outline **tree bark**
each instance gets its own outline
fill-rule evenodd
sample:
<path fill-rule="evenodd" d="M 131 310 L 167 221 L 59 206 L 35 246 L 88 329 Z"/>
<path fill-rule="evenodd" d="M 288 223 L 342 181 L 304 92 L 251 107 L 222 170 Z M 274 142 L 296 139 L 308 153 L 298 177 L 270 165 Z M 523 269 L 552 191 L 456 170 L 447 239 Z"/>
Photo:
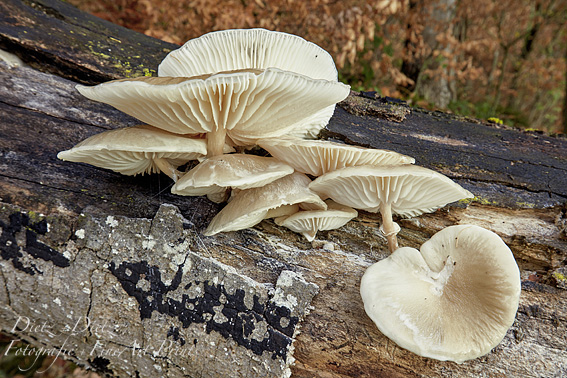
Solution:
<path fill-rule="evenodd" d="M 430 2 L 426 10 L 423 34 L 424 44 L 430 53 L 428 57 L 424 59 L 416 85 L 416 92 L 422 97 L 439 108 L 446 109 L 452 100 L 456 100 L 456 88 L 451 67 L 448 63 L 452 59 L 452 47 L 445 42 L 440 44 L 439 37 L 444 33 L 451 33 L 453 26 L 453 21 L 456 10 L 456 0 L 436 0 Z"/>
<path fill-rule="evenodd" d="M 399 245 L 418 247 L 443 227 L 455 224 L 475 224 L 497 232 L 511 248 L 521 271 L 523 288 L 516 320 L 502 342 L 489 355 L 461 364 L 422 358 L 396 346 L 377 330 L 365 313 L 358 291 L 360 278 L 369 265 L 387 256 L 387 242 L 379 233 L 379 215 L 364 212 L 341 229 L 319 233 L 313 244 L 268 220 L 251 229 L 206 237 L 201 234 L 220 207 L 203 197 L 177 197 L 168 192 L 172 181 L 165 176 L 126 177 L 87 165 L 59 161 L 55 154 L 102 130 L 134 125 L 137 121 L 105 105 L 89 101 L 74 90 L 76 82 L 91 83 L 132 74 L 153 73 L 170 45 L 84 15 L 66 4 L 53 0 L 6 0 L 0 4 L 0 47 L 18 55 L 24 62 L 45 71 L 0 61 L 0 329 L 52 354 L 57 354 L 110 376 L 273 377 L 409 377 L 452 376 L 558 377 L 567 375 L 567 288 L 565 262 L 567 258 L 567 139 L 529 133 L 459 117 L 407 107 L 404 103 L 366 93 L 354 93 L 339 105 L 322 138 L 395 151 L 416 157 L 416 163 L 442 172 L 475 194 L 475 199 L 411 219 L 394 219 L 400 224 Z M 116 66 L 138 55 L 136 64 Z M 92 52 L 88 46 L 105 46 Z"/>
<path fill-rule="evenodd" d="M 566 67 L 565 75 L 565 84 L 564 97 L 563 102 L 564 100 L 563 107 L 562 115 L 563 123 L 563 133 L 567 135 L 567 69 Z M 565 64 L 567 67 L 567 47 L 566 47 L 564 56 Z"/>
<path fill-rule="evenodd" d="M 400 70 L 411 82 L 399 86 L 400 92 L 408 95 L 415 90 L 416 85 L 423 63 L 424 58 L 417 39 L 416 38 L 417 33 L 415 31 L 418 16 L 421 12 L 420 3 L 414 0 L 410 0 L 407 6 L 408 8 L 406 13 L 408 18 L 405 26 L 406 28 L 406 35 L 404 43 L 404 47 L 405 55 Z"/>

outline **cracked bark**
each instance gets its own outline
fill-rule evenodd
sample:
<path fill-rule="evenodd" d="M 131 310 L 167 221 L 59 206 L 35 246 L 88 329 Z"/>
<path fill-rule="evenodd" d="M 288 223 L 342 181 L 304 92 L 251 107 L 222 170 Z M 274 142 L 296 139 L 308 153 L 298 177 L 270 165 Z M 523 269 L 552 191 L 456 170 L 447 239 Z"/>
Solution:
<path fill-rule="evenodd" d="M 108 106 L 89 101 L 75 93 L 73 80 L 89 83 L 127 75 L 128 67 L 116 63 L 140 52 L 136 74 L 143 74 L 143 67 L 154 71 L 169 45 L 95 19 L 54 0 L 26 1 L 8 0 L 0 3 L 0 46 L 20 55 L 23 60 L 50 73 L 0 64 L 0 254 L 0 327 L 10 333 L 20 315 L 40 325 L 45 321 L 57 331 L 66 325 L 80 327 L 67 358 L 112 376 L 262 376 L 268 367 L 270 376 L 285 376 L 290 366 L 294 377 L 352 377 L 371 376 L 400 377 L 504 375 L 522 377 L 550 377 L 567 375 L 567 294 L 557 284 L 567 257 L 566 213 L 567 183 L 567 139 L 500 127 L 475 120 L 414 109 L 368 93 L 354 94 L 338 108 L 322 137 L 370 147 L 391 149 L 415 157 L 418 163 L 447 175 L 475 194 L 475 200 L 412 219 L 396 219 L 402 228 L 398 238 L 401 246 L 418 247 L 439 229 L 454 224 L 474 223 L 498 233 L 511 248 L 522 271 L 523 289 L 517 320 L 502 343 L 489 355 L 460 365 L 421 358 L 397 347 L 380 333 L 365 314 L 358 293 L 359 280 L 368 265 L 387 256 L 386 243 L 378 231 L 379 215 L 361 212 L 359 217 L 338 230 L 319 233 L 313 244 L 267 220 L 254 228 L 205 238 L 201 233 L 220 207 L 204 199 L 179 197 L 167 193 L 172 181 L 162 176 L 125 177 L 95 167 L 58 161 L 55 154 L 100 131 L 138 123 Z M 63 339 L 21 328 L 12 333 L 37 347 L 66 345 Z M 277 290 L 294 296 L 300 305 L 291 309 Z M 181 351 L 156 354 L 162 342 Z M 283 286 L 284 278 L 294 276 L 292 288 Z M 225 317 L 239 327 L 222 326 Z M 248 288 L 252 293 L 239 294 L 238 288 Z M 110 351 L 126 348 L 120 357 Z M 19 23 L 25 17 L 36 22 Z"/>

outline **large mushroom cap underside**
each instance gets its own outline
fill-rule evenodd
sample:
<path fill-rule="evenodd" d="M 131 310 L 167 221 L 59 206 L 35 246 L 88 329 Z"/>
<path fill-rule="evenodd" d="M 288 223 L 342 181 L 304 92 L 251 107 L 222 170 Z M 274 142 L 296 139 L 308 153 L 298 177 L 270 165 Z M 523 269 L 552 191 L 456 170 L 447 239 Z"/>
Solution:
<path fill-rule="evenodd" d="M 349 94 L 349 87 L 341 83 L 320 79 L 312 79 L 302 75 L 277 69 L 270 68 L 263 71 L 247 70 L 195 78 L 149 77 L 118 80 L 105 83 L 92 87 L 76 86 L 80 93 L 93 100 L 106 103 L 149 124 L 174 133 L 185 134 L 200 134 L 226 130 L 228 136 L 236 145 L 252 145 L 259 138 L 280 136 L 294 128 L 304 119 L 344 99 Z"/>
<path fill-rule="evenodd" d="M 219 192 L 226 188 L 248 189 L 263 186 L 282 177 L 293 173 L 293 168 L 271 157 L 264 157 L 252 155 L 240 154 L 226 154 L 205 159 L 175 183 L 172 189 L 172 193 L 193 196 L 204 195 Z"/>
<path fill-rule="evenodd" d="M 402 347 L 422 356 L 443 360 L 461 362 L 481 356 L 487 353 L 501 341 L 514 321 L 521 289 L 519 271 L 511 251 L 496 234 L 476 226 L 462 225 L 448 227 L 437 233 L 418 250 L 407 247 L 400 248 L 387 258 L 371 266 L 362 278 L 361 293 L 367 314 L 376 324 L 381 332 Z"/>
<path fill-rule="evenodd" d="M 264 69 L 272 67 L 301 74 L 316 79 L 323 79 L 337 81 L 337 71 L 333 60 L 328 52 L 316 45 L 298 36 L 280 32 L 269 31 L 264 29 L 240 29 L 238 30 L 227 30 L 209 33 L 187 42 L 180 48 L 169 53 L 159 66 L 158 71 L 158 76 L 169 76 L 188 77 L 234 70 L 247 69 Z"/>
<path fill-rule="evenodd" d="M 431 212 L 450 203 L 466 198 L 473 198 L 472 194 L 445 176 L 436 172 L 423 167 L 412 165 L 378 167 L 374 166 L 359 166 L 343 168 L 323 175 L 311 183 L 310 188 L 325 198 L 330 198 L 339 203 L 355 208 L 377 213 L 384 204 L 390 204 L 392 212 L 405 217 L 412 217 L 427 212 Z"/>
<path fill-rule="evenodd" d="M 236 194 L 228 204 L 213 218 L 204 234 L 213 235 L 220 232 L 241 230 L 255 225 L 277 212 L 269 211 L 280 208 L 288 209 L 290 205 L 298 204 L 305 209 L 326 209 L 327 205 L 314 193 L 308 187 L 310 179 L 303 174 L 296 172 L 261 187 L 243 190 Z"/>
<path fill-rule="evenodd" d="M 63 151 L 58 154 L 58 158 L 68 161 L 87 163 L 98 167 L 112 170 L 127 175 L 132 175 L 148 173 L 158 173 L 160 170 L 156 164 L 156 159 L 165 159 L 171 166 L 176 167 L 184 164 L 191 160 L 197 159 L 206 155 L 207 151 L 206 141 L 202 139 L 195 139 L 180 135 L 170 133 L 160 129 L 145 125 L 131 127 L 107 131 L 92 136 L 81 142 L 69 150 Z"/>
<path fill-rule="evenodd" d="M 294 167 L 297 171 L 315 176 L 320 176 L 326 173 L 340 169 L 345 167 L 367 165 L 392 165 L 413 164 L 416 160 L 405 155 L 392 151 L 377 149 L 372 149 L 319 140 L 307 140 L 296 138 L 275 138 L 259 140 L 258 144 L 276 158 Z"/>

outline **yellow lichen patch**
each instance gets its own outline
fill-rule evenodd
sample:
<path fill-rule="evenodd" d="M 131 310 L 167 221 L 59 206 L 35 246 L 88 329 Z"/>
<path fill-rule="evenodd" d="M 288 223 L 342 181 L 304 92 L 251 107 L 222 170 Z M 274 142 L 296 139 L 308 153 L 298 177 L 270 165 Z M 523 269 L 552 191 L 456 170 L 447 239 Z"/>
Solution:
<path fill-rule="evenodd" d="M 473 203 L 484 205 L 495 206 L 501 206 L 501 203 L 497 201 L 487 199 L 484 197 L 476 196 L 473 198 L 469 198 L 458 201 L 459 204 L 466 205 Z M 537 205 L 533 203 L 518 201 L 515 202 L 515 207 L 522 209 L 532 209 L 537 208 Z"/>
<path fill-rule="evenodd" d="M 519 208 L 536 208 L 536 205 L 532 203 L 524 202 L 517 201 L 516 204 Z"/>
<path fill-rule="evenodd" d="M 98 42 L 95 50 L 95 43 L 92 41 L 88 41 L 86 45 L 86 46 L 90 53 L 97 57 L 99 57 L 108 60 L 110 57 L 110 55 L 103 53 L 99 50 L 101 49 Z"/>
<path fill-rule="evenodd" d="M 125 57 L 121 54 L 115 55 L 111 54 L 113 50 L 119 49 L 123 51 L 123 49 L 118 47 L 104 44 L 97 42 L 89 41 L 86 45 L 87 48 L 92 55 L 101 59 L 109 61 L 113 67 L 120 71 L 123 77 L 128 78 L 157 76 L 157 71 L 154 69 L 145 68 L 143 64 L 137 65 L 130 62 L 133 60 L 140 59 L 139 55 Z M 109 36 L 109 40 L 113 40 L 119 41 Z"/>
<path fill-rule="evenodd" d="M 557 287 L 564 289 L 567 289 L 567 277 L 562 273 L 558 271 L 556 271 L 552 273 L 552 277 L 554 278 L 557 283 Z M 565 271 L 565 269 L 562 270 Z"/>
<path fill-rule="evenodd" d="M 482 197 L 476 196 L 472 198 L 461 199 L 463 200 L 458 201 L 459 204 L 463 204 L 478 203 L 484 205 L 497 205 L 497 202 L 488 200 L 488 199 Z"/>
<path fill-rule="evenodd" d="M 28 211 L 27 214 L 28 217 L 32 223 L 37 223 L 44 219 L 44 215 L 38 213 L 34 211 Z"/>
<path fill-rule="evenodd" d="M 499 125 L 503 124 L 503 121 L 500 119 L 496 117 L 490 117 L 489 119 L 488 117 L 488 122 L 494 123 L 497 124 L 501 124 Z"/>

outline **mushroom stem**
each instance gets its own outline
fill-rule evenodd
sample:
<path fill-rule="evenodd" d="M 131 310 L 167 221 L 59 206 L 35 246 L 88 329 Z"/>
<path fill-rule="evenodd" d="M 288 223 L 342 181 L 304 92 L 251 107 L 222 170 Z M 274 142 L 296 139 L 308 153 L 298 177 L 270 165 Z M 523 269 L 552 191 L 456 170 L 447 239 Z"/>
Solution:
<path fill-rule="evenodd" d="M 393 221 L 392 215 L 391 204 L 382 203 L 380 210 L 382 217 L 382 223 L 381 230 L 385 237 L 386 236 L 390 253 L 392 253 L 398 249 L 398 245 L 397 236 L 396 236 L 400 229 L 398 225 Z"/>
<path fill-rule="evenodd" d="M 178 182 L 177 181 L 182 174 L 169 163 L 166 159 L 160 158 L 154 158 L 153 160 L 154 164 L 158 167 L 160 171 L 169 176 L 174 182 Z"/>
<path fill-rule="evenodd" d="M 223 154 L 223 152 L 226 136 L 226 129 L 222 128 L 218 128 L 208 133 L 207 134 L 207 156 L 210 157 L 221 155 Z"/>

